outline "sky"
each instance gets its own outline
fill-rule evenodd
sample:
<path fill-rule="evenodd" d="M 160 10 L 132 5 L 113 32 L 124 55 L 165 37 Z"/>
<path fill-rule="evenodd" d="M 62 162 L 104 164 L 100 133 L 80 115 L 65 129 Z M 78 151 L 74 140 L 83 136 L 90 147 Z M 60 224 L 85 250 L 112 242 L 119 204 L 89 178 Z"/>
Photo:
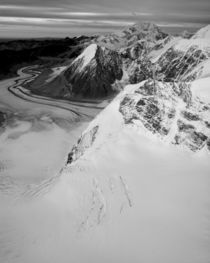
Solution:
<path fill-rule="evenodd" d="M 57 37 L 76 36 L 84 34 L 88 35 L 116 31 L 137 22 L 148 21 L 154 22 L 169 31 L 182 31 L 185 29 L 195 30 L 207 24 L 210 24 L 210 0 L 119 0 L 0 0 L 0 38 L 12 38 L 51 37 Z"/>

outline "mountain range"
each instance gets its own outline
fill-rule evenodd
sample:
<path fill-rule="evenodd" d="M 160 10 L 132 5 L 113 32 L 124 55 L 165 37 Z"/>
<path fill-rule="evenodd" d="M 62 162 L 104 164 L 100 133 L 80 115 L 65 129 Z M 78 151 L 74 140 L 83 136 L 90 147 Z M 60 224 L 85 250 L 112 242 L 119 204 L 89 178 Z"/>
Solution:
<path fill-rule="evenodd" d="M 201 87 L 199 86 L 200 80 L 204 80 L 208 81 L 210 70 L 209 66 L 210 60 L 210 47 L 209 26 L 203 28 L 189 38 L 177 37 L 164 33 L 155 25 L 151 23 L 144 23 L 125 28 L 123 31 L 94 38 L 78 57 L 72 60 L 70 64 L 65 66 L 60 73 L 50 79 L 42 80 L 42 86 L 38 77 L 34 82 L 27 84 L 31 92 L 42 95 L 70 99 L 74 98 L 88 99 L 113 97 L 122 90 L 126 90 L 125 85 L 134 85 L 135 89 L 131 94 L 126 94 L 122 100 L 119 110 L 123 117 L 126 124 L 139 122 L 152 133 L 176 145 L 184 145 L 192 151 L 198 151 L 204 148 L 209 149 L 210 123 L 209 116 L 210 110 L 209 103 L 194 95 Z"/>
<path fill-rule="evenodd" d="M 119 262 L 190 262 L 196 263 L 209 261 L 209 222 L 208 218 L 209 204 L 209 173 L 210 135 L 210 93 L 209 86 L 210 80 L 208 27 L 200 30 L 192 37 L 188 39 L 180 37 L 166 36 L 161 33 L 159 38 L 152 30 L 157 26 L 148 26 L 152 31 L 145 34 L 148 41 L 141 39 L 133 42 L 128 46 L 124 46 L 124 33 L 122 41 L 123 45 L 114 50 L 121 56 L 123 76 L 120 82 L 118 94 L 106 108 L 90 123 L 68 155 L 66 165 L 61 174 L 61 183 L 52 195 L 57 200 L 61 197 L 60 203 L 66 202 L 62 191 L 62 185 L 68 185 L 68 191 L 71 195 L 68 205 L 71 218 L 81 233 L 85 233 L 84 241 L 90 233 L 92 238 L 91 245 L 100 247 L 100 253 L 93 256 L 95 261 L 109 262 L 106 256 L 111 254 L 110 259 Z M 94 52 L 89 52 L 83 61 L 77 69 L 80 74 L 96 67 L 95 63 Z M 109 49 L 106 39 L 106 45 L 90 45 L 91 51 L 97 47 Z M 86 55 L 87 48 L 73 64 Z M 109 35 L 102 38 L 109 39 Z M 111 38 L 111 42 L 117 38 Z"/>
<path fill-rule="evenodd" d="M 210 182 L 209 176 L 210 166 L 209 158 L 210 148 L 210 27 L 206 26 L 192 36 L 186 33 L 176 36 L 164 33 L 159 27 L 151 23 L 143 23 L 127 27 L 121 31 L 91 38 L 77 39 L 74 47 L 77 51 L 71 56 L 72 46 L 57 57 L 64 60 L 38 67 L 40 73 L 32 80 L 24 84 L 28 96 L 48 100 L 40 96 L 59 98 L 59 103 L 67 103 L 75 105 L 74 112 L 78 112 L 76 106 L 88 101 L 85 110 L 91 107 L 89 102 L 100 101 L 110 102 L 86 127 L 75 144 L 68 152 L 65 163 L 59 173 L 37 185 L 29 186 L 20 199 L 24 206 L 9 213 L 12 222 L 18 222 L 18 234 L 12 229 L 9 233 L 13 238 L 6 239 L 6 253 L 9 254 L 7 244 L 17 246 L 22 245 L 13 258 L 19 262 L 70 262 L 77 263 L 96 262 L 105 263 L 109 262 L 134 263 L 208 263 L 210 258 L 209 212 Z M 5 216 L 2 234 L 9 223 Z M 5 121 L 4 113 L 0 113 L 0 123 Z M 29 154 L 32 149 L 26 147 Z"/>

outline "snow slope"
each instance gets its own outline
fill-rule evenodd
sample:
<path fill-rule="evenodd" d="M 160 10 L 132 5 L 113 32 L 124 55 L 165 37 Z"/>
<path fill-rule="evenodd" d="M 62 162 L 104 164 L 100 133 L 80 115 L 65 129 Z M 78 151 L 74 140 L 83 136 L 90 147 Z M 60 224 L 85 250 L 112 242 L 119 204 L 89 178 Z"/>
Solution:
<path fill-rule="evenodd" d="M 80 263 L 87 262 L 114 263 L 118 262 L 125 263 L 129 262 L 136 263 L 142 262 L 147 263 L 159 262 L 166 263 L 208 263 L 210 258 L 209 247 L 210 243 L 209 220 L 210 205 L 208 201 L 210 197 L 209 155 L 205 150 L 195 153 L 186 150 L 166 143 L 150 132 L 139 122 L 135 124 L 125 124 L 123 117 L 119 110 L 120 104 L 124 97 L 135 92 L 140 84 L 127 86 L 115 99 L 111 104 L 92 121 L 81 137 L 66 168 L 62 170 L 60 176 L 27 193 L 30 202 L 21 202 L 12 209 L 5 208 L 0 217 L 3 223 L 4 228 L 0 229 L 3 255 L 12 262 L 49 263 L 66 262 Z M 10 245 L 10 252 L 8 252 L 6 243 Z"/>
<path fill-rule="evenodd" d="M 0 262 L 21 263 L 70 263 L 84 263 L 88 262 L 113 263 L 140 263 L 210 263 L 210 224 L 209 220 L 210 210 L 210 179 L 209 175 L 210 167 L 209 157 L 210 151 L 210 101 L 204 92 L 208 92 L 209 79 L 207 76 L 189 84 L 181 81 L 166 82 L 154 82 L 150 80 L 134 85 L 129 85 L 91 122 L 69 154 L 67 164 L 57 175 L 39 184 L 30 187 L 17 199 L 8 206 L 8 197 L 2 195 L 0 202 L 1 211 L 0 218 Z M 177 47 L 185 53 L 191 42 L 181 41 Z M 92 47 L 89 55 L 85 56 L 86 64 L 91 62 L 94 52 Z M 196 40 L 203 49 L 203 41 Z"/>
<path fill-rule="evenodd" d="M 80 69 L 82 71 L 90 62 L 95 56 L 97 50 L 97 46 L 96 44 L 92 44 L 88 46 L 73 62 L 73 64 L 77 61 L 82 59 L 83 62 L 82 65 Z"/>
<path fill-rule="evenodd" d="M 210 75 L 210 59 L 208 59 L 204 61 L 198 64 L 190 73 L 188 73 L 190 74 L 185 76 L 188 77 L 190 75 L 197 75 L 196 76 L 196 78 L 199 79 L 204 78 L 208 78 Z"/>
<path fill-rule="evenodd" d="M 210 39 L 210 25 L 208 25 L 204 27 L 199 30 L 198 31 L 192 38 L 192 39 L 201 38 Z"/>
<path fill-rule="evenodd" d="M 210 104 L 210 77 L 205 77 L 207 78 L 202 78 L 195 80 L 192 84 L 192 85 L 191 89 L 195 97 L 196 96 L 197 96 L 207 103 Z M 210 121 L 210 116 L 209 119 Z"/>

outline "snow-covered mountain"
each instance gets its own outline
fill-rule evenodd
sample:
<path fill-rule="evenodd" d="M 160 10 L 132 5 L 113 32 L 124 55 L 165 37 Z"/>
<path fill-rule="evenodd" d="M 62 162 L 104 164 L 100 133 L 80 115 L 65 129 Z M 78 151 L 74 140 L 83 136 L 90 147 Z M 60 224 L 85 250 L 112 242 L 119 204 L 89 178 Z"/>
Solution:
<path fill-rule="evenodd" d="M 118 96 L 116 100 L 119 104 L 117 111 L 119 111 L 124 121 L 124 126 L 137 127 L 142 130 L 141 133 L 150 134 L 150 137 L 153 137 L 168 144 L 172 144 L 175 147 L 188 149 L 195 152 L 202 150 L 206 150 L 210 151 L 210 102 L 203 102 L 202 98 L 191 92 L 191 85 L 183 82 L 163 83 L 151 79 L 134 85 L 127 86 L 122 94 Z M 91 147 L 94 142 L 97 138 L 98 131 L 102 129 L 99 122 L 98 124 L 90 125 L 92 127 L 85 132 L 79 140 L 77 145 L 72 150 L 68 158 L 68 163 L 71 163 L 81 157 L 87 149 Z M 112 132 L 110 127 L 110 134 L 115 132 L 114 127 Z M 106 118 L 111 118 L 111 116 L 106 116 Z M 120 132 L 120 127 L 117 131 Z"/>
<path fill-rule="evenodd" d="M 47 80 L 46 83 L 37 86 L 34 91 L 46 95 L 51 94 L 55 97 L 67 98 L 78 97 L 86 97 L 91 98 L 100 97 L 102 98 L 110 95 L 116 91 L 120 90 L 118 83 L 122 80 L 120 86 L 124 86 L 124 82 L 134 84 L 150 78 L 156 78 L 156 80 L 168 82 L 175 81 L 185 81 L 190 82 L 207 73 L 208 61 L 210 57 L 210 40 L 208 37 L 208 26 L 200 30 L 192 38 L 174 37 L 163 32 L 155 25 L 151 23 L 142 23 L 128 27 L 119 32 L 98 37 L 93 39 L 91 44 L 85 48 L 83 52 L 55 77 Z M 38 85 L 40 83 L 38 78 Z"/>
<path fill-rule="evenodd" d="M 77 96 L 88 97 L 92 98 L 97 97 L 106 97 L 114 92 L 116 87 L 114 85 L 115 81 L 121 80 L 123 75 L 122 66 L 122 60 L 119 54 L 115 51 L 110 50 L 104 47 L 101 47 L 96 44 L 92 44 L 87 47 L 81 55 L 74 60 L 64 73 L 64 76 L 70 87 L 71 92 L 74 97 Z"/>
<path fill-rule="evenodd" d="M 114 93 L 118 90 L 118 85 L 114 85 L 116 81 L 121 80 L 123 73 L 122 60 L 120 55 L 115 51 L 110 50 L 104 47 L 101 47 L 93 43 L 86 47 L 82 53 L 74 60 L 70 64 L 65 67 L 65 70 L 61 70 L 60 74 L 55 75 L 53 78 L 49 77 L 46 82 L 38 87 L 38 91 L 36 88 L 36 93 L 39 92 L 44 95 L 49 94 L 54 95 L 54 97 L 73 98 L 103 98 L 108 96 Z"/>
<path fill-rule="evenodd" d="M 160 56 L 156 62 L 158 66 L 157 67 L 157 74 L 163 74 L 166 81 L 177 80 L 184 80 L 189 81 L 193 80 L 197 78 L 196 73 L 192 74 L 193 69 L 204 61 L 210 58 L 210 41 L 201 39 L 181 39 L 167 50 L 165 53 Z"/>
<path fill-rule="evenodd" d="M 152 23 L 148 22 L 143 22 L 145 23 L 140 23 L 127 27 L 121 31 L 114 33 L 109 34 L 100 36 L 95 40 L 99 45 L 106 46 L 106 47 L 111 49 L 118 50 L 121 48 L 125 48 L 132 45 L 137 43 L 139 41 L 147 42 L 149 45 L 165 38 L 169 35 L 161 31 L 159 27 Z"/>
<path fill-rule="evenodd" d="M 20 263 L 27 262 L 34 263 L 38 262 L 49 263 L 54 262 L 69 263 L 106 262 L 137 263 L 209 263 L 210 255 L 210 226 L 209 222 L 210 206 L 209 202 L 210 194 L 210 158 L 210 69 L 209 42 L 208 38 L 197 38 L 186 39 L 164 35 L 156 27 L 143 25 L 129 28 L 120 33 L 103 37 L 90 45 L 60 73 L 56 72 L 47 84 L 49 88 L 64 90 L 66 96 L 96 97 L 108 95 L 113 89 L 115 81 L 122 78 L 124 82 L 128 82 L 112 101 L 86 128 L 66 158 L 66 164 L 56 176 L 45 181 L 40 185 L 30 187 L 15 210 L 2 206 L 4 216 L 0 216 L 3 222 L 0 229 L 1 236 L 0 241 L 6 240 L 6 245 L 1 248 L 6 258 L 9 256 L 10 262 Z M 154 32 L 148 34 L 148 29 Z"/>
<path fill-rule="evenodd" d="M 210 133 L 209 124 L 210 108 L 208 103 L 203 102 L 201 98 L 191 92 L 191 87 L 182 83 L 168 83 L 145 81 L 138 84 L 126 86 L 124 90 L 113 100 L 111 104 L 92 121 L 79 140 L 69 155 L 67 165 L 62 174 L 62 185 L 69 184 L 71 200 L 68 204 L 73 215 L 77 214 L 76 224 L 86 243 L 90 233 L 94 245 L 98 244 L 101 253 L 90 255 L 97 261 L 100 254 L 102 262 L 107 262 L 106 254 L 110 254 L 109 261 L 128 262 L 144 262 L 149 263 L 158 262 L 187 262 L 196 263 L 201 261 L 207 263 L 210 256 L 209 251 L 208 212 L 210 207 L 206 203 L 209 197 L 209 175 Z M 54 198 L 58 199 L 63 189 L 61 185 L 55 192 Z"/>
<path fill-rule="evenodd" d="M 154 77 L 159 80 L 163 80 L 167 82 L 174 81 L 192 81 L 200 77 L 204 68 L 206 69 L 205 65 L 210 57 L 210 43 L 209 38 L 197 38 L 184 39 L 180 37 L 174 37 L 168 36 L 155 45 L 148 47 L 148 46 L 143 48 L 136 58 L 133 56 L 133 52 L 132 48 L 127 48 L 127 52 L 122 53 L 123 55 L 126 54 L 127 58 L 129 57 L 126 62 L 129 78 L 131 83 L 137 83 L 150 77 Z"/>

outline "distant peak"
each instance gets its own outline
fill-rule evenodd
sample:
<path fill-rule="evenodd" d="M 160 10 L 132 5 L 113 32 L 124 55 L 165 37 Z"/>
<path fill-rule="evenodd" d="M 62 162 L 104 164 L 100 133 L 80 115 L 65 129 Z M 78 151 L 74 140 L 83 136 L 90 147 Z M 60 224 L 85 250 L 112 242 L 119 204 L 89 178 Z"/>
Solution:
<path fill-rule="evenodd" d="M 131 29 L 138 31 L 148 31 L 159 30 L 158 26 L 155 24 L 151 22 L 142 22 L 140 23 L 136 23 L 126 28 L 125 30 L 128 29 L 133 30 Z"/>

